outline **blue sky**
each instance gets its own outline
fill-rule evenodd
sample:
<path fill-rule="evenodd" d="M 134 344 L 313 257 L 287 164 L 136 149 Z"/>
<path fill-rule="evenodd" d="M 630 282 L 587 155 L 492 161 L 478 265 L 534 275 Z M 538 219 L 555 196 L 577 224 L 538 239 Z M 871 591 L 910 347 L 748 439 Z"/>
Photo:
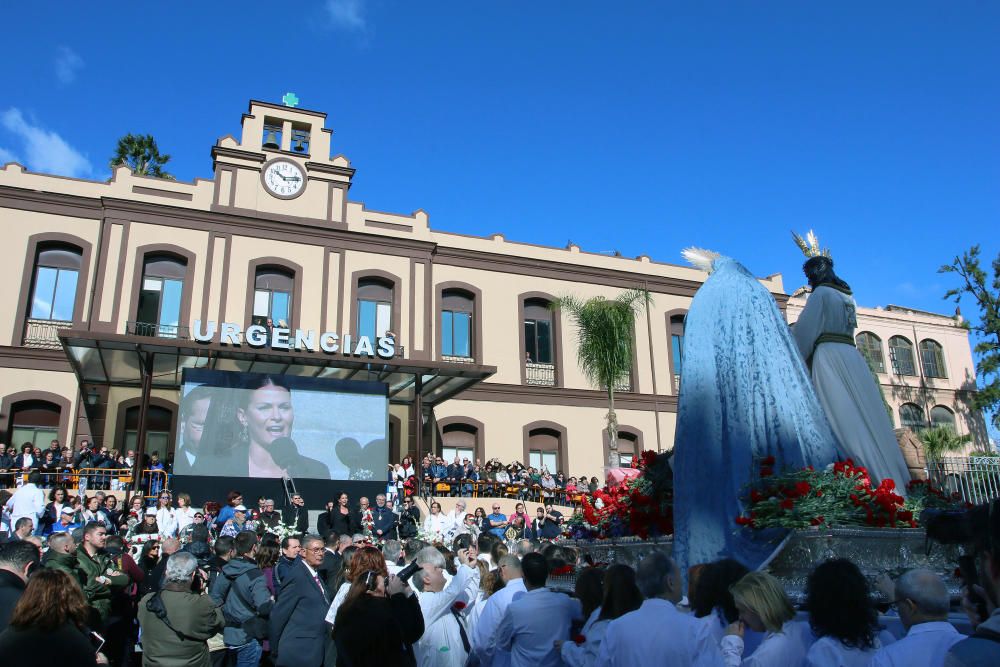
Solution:
<path fill-rule="evenodd" d="M 210 147 L 218 137 L 237 132 L 249 98 L 277 101 L 286 90 L 297 93 L 304 107 L 328 112 L 335 152 L 347 155 L 358 170 L 351 196 L 375 209 L 408 212 L 423 207 L 434 228 L 563 246 L 569 239 L 586 249 L 678 262 L 680 248 L 696 244 L 734 255 L 759 275 L 782 272 L 789 292 L 801 283 L 800 261 L 788 231 L 816 229 L 863 305 L 901 304 L 946 313 L 954 308 L 940 297 L 952 282 L 935 270 L 974 242 L 992 259 L 1000 249 L 995 230 L 1000 209 L 1000 3 L 893 2 L 391 2 L 387 0 L 319 0 L 293 3 L 21 3 L 5 8 L 5 67 L 0 70 L 0 162 L 13 158 L 44 171 L 106 179 L 115 138 L 126 132 L 152 133 L 173 157 L 169 170 L 182 179 L 211 176 Z"/>

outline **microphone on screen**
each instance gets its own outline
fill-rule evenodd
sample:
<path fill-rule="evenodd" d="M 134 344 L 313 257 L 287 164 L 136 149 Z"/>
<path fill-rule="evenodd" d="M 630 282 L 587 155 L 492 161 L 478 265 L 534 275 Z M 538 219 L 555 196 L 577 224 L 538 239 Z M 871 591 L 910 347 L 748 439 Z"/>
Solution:
<path fill-rule="evenodd" d="M 286 470 L 299 459 L 300 456 L 295 442 L 290 437 L 280 437 L 273 440 L 269 447 L 269 451 L 275 463 L 281 468 Z"/>

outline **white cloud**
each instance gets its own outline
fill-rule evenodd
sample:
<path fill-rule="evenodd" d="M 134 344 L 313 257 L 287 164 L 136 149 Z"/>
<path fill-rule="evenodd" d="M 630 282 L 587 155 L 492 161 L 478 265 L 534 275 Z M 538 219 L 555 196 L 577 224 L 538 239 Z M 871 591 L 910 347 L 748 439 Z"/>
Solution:
<path fill-rule="evenodd" d="M 82 69 L 84 65 L 83 59 L 74 51 L 66 46 L 60 46 L 57 51 L 56 57 L 54 61 L 57 79 L 64 84 L 70 84 L 75 80 L 78 70 Z"/>
<path fill-rule="evenodd" d="M 0 146 L 0 166 L 4 165 L 10 162 L 18 162 L 17 156 L 12 152 Z"/>
<path fill-rule="evenodd" d="M 30 123 L 16 107 L 0 113 L 0 124 L 22 142 L 26 166 L 31 170 L 73 177 L 88 176 L 94 171 L 87 158 L 71 146 L 56 133 Z"/>
<path fill-rule="evenodd" d="M 365 8 L 364 0 L 326 0 L 326 10 L 329 17 L 335 27 L 350 30 L 362 30 L 366 29 Z"/>

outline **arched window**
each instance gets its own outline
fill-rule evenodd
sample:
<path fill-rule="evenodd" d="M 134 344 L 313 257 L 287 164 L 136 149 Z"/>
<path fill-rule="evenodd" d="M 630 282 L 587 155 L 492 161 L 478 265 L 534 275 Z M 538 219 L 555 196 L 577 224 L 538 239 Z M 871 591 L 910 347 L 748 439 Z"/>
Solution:
<path fill-rule="evenodd" d="M 451 464 L 457 456 L 461 459 L 468 459 L 475 462 L 477 448 L 478 430 L 474 425 L 462 423 L 452 423 L 442 427 L 441 438 L 441 455 L 447 464 Z"/>
<path fill-rule="evenodd" d="M 19 450 L 26 443 L 43 450 L 47 449 L 52 440 L 58 440 L 61 413 L 61 409 L 58 405 L 42 400 L 27 400 L 14 403 L 11 409 L 10 432 L 10 445 L 14 446 Z"/>
<path fill-rule="evenodd" d="M 685 327 L 685 316 L 682 314 L 670 315 L 669 321 L 671 352 L 672 374 L 672 385 L 675 394 L 679 392 L 683 360 L 683 347 Z"/>
<path fill-rule="evenodd" d="M 256 269 L 255 275 L 252 323 L 266 326 L 269 319 L 274 327 L 288 328 L 292 325 L 291 319 L 295 286 L 294 274 L 290 271 L 281 267 L 273 266 L 263 266 Z"/>
<path fill-rule="evenodd" d="M 447 289 L 442 291 L 441 312 L 441 356 L 446 357 L 453 357 L 463 359 L 471 359 L 475 348 L 473 339 L 474 333 L 474 319 L 475 302 L 473 294 L 461 289 Z"/>
<path fill-rule="evenodd" d="M 393 284 L 380 278 L 359 278 L 357 290 L 357 336 L 366 336 L 373 341 L 385 335 L 386 331 L 392 331 L 393 324 L 392 317 L 394 298 Z"/>
<path fill-rule="evenodd" d="M 550 428 L 536 428 L 528 431 L 527 451 L 528 449 L 527 466 L 539 469 L 547 469 L 550 473 L 555 474 L 561 469 L 561 458 L 562 434 L 557 430 Z"/>
<path fill-rule="evenodd" d="M 896 375 L 907 376 L 916 376 L 916 370 L 912 343 L 906 338 L 902 336 L 894 336 L 889 339 L 890 358 L 892 365 L 893 371 Z"/>
<path fill-rule="evenodd" d="M 640 452 L 638 450 L 638 436 L 632 433 L 619 431 L 618 436 L 618 451 L 620 459 L 620 467 L 627 468 L 635 467 Z"/>
<path fill-rule="evenodd" d="M 927 424 L 924 415 L 923 410 L 917 405 L 910 403 L 905 403 L 899 408 L 900 425 L 904 428 L 908 428 L 915 431 L 920 431 L 926 428 Z"/>
<path fill-rule="evenodd" d="M 143 264 L 143 274 L 136 314 L 135 333 L 141 335 L 174 338 L 178 337 L 184 288 L 184 281 L 187 270 L 187 260 L 176 256 L 164 254 L 150 254 L 145 257 Z"/>
<path fill-rule="evenodd" d="M 938 405 L 932 408 L 930 413 L 931 419 L 931 423 L 933 427 L 940 427 L 942 426 L 950 428 L 954 432 L 956 428 L 956 424 L 954 412 L 945 406 Z"/>
<path fill-rule="evenodd" d="M 926 339 L 920 342 L 920 350 L 922 363 L 925 376 L 931 378 L 945 378 L 947 377 L 943 354 L 943 350 L 940 344 L 933 340 Z"/>
<path fill-rule="evenodd" d="M 871 332 L 861 332 L 856 337 L 856 344 L 858 349 L 868 362 L 871 367 L 878 373 L 885 373 L 885 367 L 881 339 Z"/>
<path fill-rule="evenodd" d="M 39 246 L 36 259 L 29 318 L 39 320 L 72 322 L 82 261 L 82 250 L 63 244 L 46 243 Z"/>
<path fill-rule="evenodd" d="M 173 420 L 173 414 L 171 410 L 160 406 L 149 405 L 147 413 L 145 452 L 147 455 L 157 452 L 161 460 L 165 460 L 168 452 L 173 448 L 172 428 Z M 140 410 L 140 406 L 126 407 L 124 421 L 124 430 L 122 436 L 120 452 L 136 451 Z"/>

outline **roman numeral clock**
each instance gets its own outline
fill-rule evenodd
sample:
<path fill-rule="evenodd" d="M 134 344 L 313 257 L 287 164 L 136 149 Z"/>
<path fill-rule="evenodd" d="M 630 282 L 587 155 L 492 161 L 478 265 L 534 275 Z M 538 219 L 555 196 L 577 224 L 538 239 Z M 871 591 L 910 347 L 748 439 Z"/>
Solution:
<path fill-rule="evenodd" d="M 284 158 L 276 158 L 266 163 L 262 168 L 261 177 L 265 189 L 272 195 L 281 199 L 292 199 L 302 194 L 306 185 L 306 179 L 303 169 L 294 161 Z"/>

